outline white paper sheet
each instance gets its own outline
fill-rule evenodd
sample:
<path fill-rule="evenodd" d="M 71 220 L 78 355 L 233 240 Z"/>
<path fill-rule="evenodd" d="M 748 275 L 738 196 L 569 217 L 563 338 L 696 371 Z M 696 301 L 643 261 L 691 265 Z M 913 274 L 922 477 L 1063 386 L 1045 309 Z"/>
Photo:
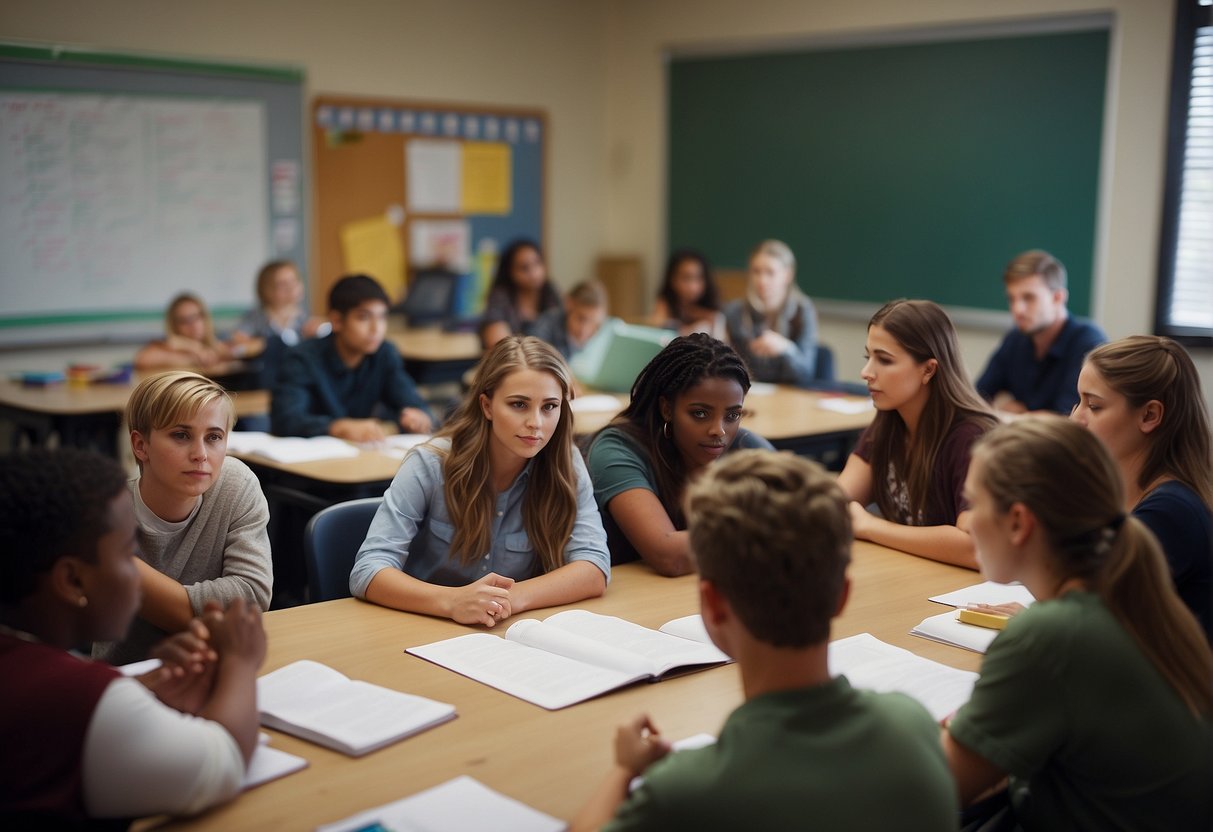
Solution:
<path fill-rule="evenodd" d="M 1016 602 L 1029 607 L 1035 599 L 1025 586 L 1018 583 L 1004 584 L 988 581 L 980 584 L 931 597 L 930 601 L 959 608 L 963 608 L 971 604 L 1000 604 Z"/>

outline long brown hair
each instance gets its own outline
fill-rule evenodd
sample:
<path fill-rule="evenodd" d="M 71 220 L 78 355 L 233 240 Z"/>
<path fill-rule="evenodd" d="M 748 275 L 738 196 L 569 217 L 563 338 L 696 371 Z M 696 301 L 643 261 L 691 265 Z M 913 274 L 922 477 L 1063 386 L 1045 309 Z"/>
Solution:
<path fill-rule="evenodd" d="M 911 517 L 920 517 L 926 507 L 937 456 L 947 436 L 959 423 L 972 422 L 987 430 L 997 424 L 997 418 L 973 387 L 963 365 L 955 329 L 944 310 L 931 301 L 898 299 L 885 304 L 871 318 L 868 327 L 879 326 L 889 333 L 919 365 L 934 358 L 938 366 L 929 383 L 929 394 L 917 427 L 913 455 L 906 452 L 906 425 L 897 411 L 878 411 L 871 428 L 871 464 L 876 502 L 885 517 L 897 517 L 900 512 L 887 486 L 886 472 L 892 463 L 906 484 Z"/>
<path fill-rule="evenodd" d="M 676 530 L 687 528 L 683 508 L 683 494 L 688 475 L 685 462 L 670 436 L 661 412 L 661 399 L 673 405 L 675 397 L 708 378 L 728 378 L 736 381 L 746 394 L 750 388 L 750 378 L 744 362 L 732 347 L 704 333 L 693 333 L 675 338 L 640 371 L 632 387 L 630 404 L 608 425 L 620 430 L 642 449 L 654 473 L 657 496 Z"/>
<path fill-rule="evenodd" d="M 1124 490 L 1117 467 L 1099 440 L 1087 430 L 1058 416 L 1042 416 L 998 427 L 977 442 L 973 454 L 981 462 L 982 484 L 1003 513 L 1019 502 L 1035 515 L 1050 543 L 1053 575 L 1060 585 L 1075 578 L 1096 593 L 1154 666 L 1195 714 L 1213 713 L 1213 654 L 1196 619 L 1175 593 L 1169 570 L 1157 540 L 1137 518 L 1122 514 Z"/>
<path fill-rule="evenodd" d="M 178 334 L 175 323 L 175 316 L 179 307 L 187 303 L 193 303 L 197 305 L 205 323 L 205 334 L 203 342 L 207 347 L 214 347 L 218 342 L 214 329 L 213 319 L 207 305 L 196 295 L 189 292 L 182 292 L 172 299 L 165 312 L 165 327 L 166 337 L 171 337 Z"/>
<path fill-rule="evenodd" d="M 1149 435 L 1149 449 L 1136 485 L 1143 490 L 1162 476 L 1172 477 L 1192 489 L 1207 507 L 1213 510 L 1213 452 L 1211 446 L 1209 417 L 1203 397 L 1198 373 L 1191 358 L 1181 345 L 1168 338 L 1156 336 L 1131 336 L 1096 348 L 1087 356 L 1087 361 L 1111 388 L 1125 397 L 1134 410 L 1155 399 L 1163 405 L 1162 423 Z"/>
<path fill-rule="evenodd" d="M 573 427 L 569 401 L 572 397 L 571 374 L 563 359 L 550 345 L 534 337 L 510 336 L 497 343 L 478 363 L 467 396 L 435 437 L 449 437 L 450 449 L 436 448 L 444 458 L 444 499 L 455 531 L 451 551 L 466 566 L 490 549 L 492 521 L 496 497 L 493 491 L 488 449 L 492 424 L 485 418 L 480 402 L 481 393 L 491 398 L 507 376 L 519 370 L 528 369 L 550 373 L 561 385 L 562 399 L 559 419 L 550 439 L 531 464 L 523 505 L 523 525 L 546 573 L 563 565 L 563 552 L 572 532 L 577 512 L 577 486 L 573 458 Z"/>

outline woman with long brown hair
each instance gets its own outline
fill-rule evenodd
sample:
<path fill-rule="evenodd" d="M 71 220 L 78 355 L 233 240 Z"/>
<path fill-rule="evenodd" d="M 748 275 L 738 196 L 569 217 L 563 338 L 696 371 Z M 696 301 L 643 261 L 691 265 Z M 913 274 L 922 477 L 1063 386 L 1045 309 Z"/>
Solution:
<path fill-rule="evenodd" d="M 931 301 L 902 299 L 887 303 L 869 320 L 866 363 L 862 373 L 878 413 L 857 444 L 838 480 L 852 501 L 851 511 L 855 537 L 940 561 L 976 568 L 972 541 L 967 532 L 967 506 L 962 495 L 972 442 L 997 423 L 996 417 L 974 389 L 963 366 L 955 330 L 945 311 Z M 876 503 L 882 517 L 868 513 L 866 505 Z"/>
<path fill-rule="evenodd" d="M 526 609 L 570 603 L 603 594 L 611 571 L 606 541 L 585 465 L 573 444 L 570 370 L 554 348 L 534 337 L 510 336 L 497 343 L 477 366 L 467 397 L 433 440 L 410 451 L 390 486 L 360 550 L 349 582 L 353 595 L 388 607 L 450 618 L 460 623 L 492 625 Z"/>
<path fill-rule="evenodd" d="M 1211 450 L 1210 423 L 1195 365 L 1183 347 L 1171 339 L 1154 336 L 1132 336 L 1102 346 L 1089 353 L 1078 380 L 1079 401 L 1071 417 L 1096 435 L 1104 444 L 1119 468 L 1125 491 L 1124 511 L 1130 511 L 1154 533 L 1161 545 L 1179 596 L 1197 617 L 1209 639 L 1213 643 L 1213 457 Z"/>
<path fill-rule="evenodd" d="M 1125 514 L 1121 474 L 1096 436 L 1059 417 L 1043 415 L 996 428 L 976 444 L 965 488 L 971 506 L 971 527 L 983 576 L 997 582 L 1021 581 L 1037 602 L 1011 619 L 989 648 L 971 698 L 948 724 L 943 741 L 963 805 L 969 805 L 1010 774 L 1010 806 L 1023 829 L 1209 829 L 1213 816 L 1213 656 L 1194 617 L 1175 594 L 1158 543 L 1137 518 Z"/>

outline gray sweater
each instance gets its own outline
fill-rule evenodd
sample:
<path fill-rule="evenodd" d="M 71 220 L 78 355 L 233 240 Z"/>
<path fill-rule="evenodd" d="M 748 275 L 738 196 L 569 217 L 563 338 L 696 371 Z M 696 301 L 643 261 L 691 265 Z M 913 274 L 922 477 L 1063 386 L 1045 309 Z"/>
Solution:
<path fill-rule="evenodd" d="M 227 457 L 216 483 L 203 494 L 198 512 L 184 529 L 172 534 L 150 534 L 141 527 L 138 536 L 143 559 L 157 570 L 184 585 L 195 615 L 200 615 L 207 601 L 216 600 L 225 605 L 236 597 L 268 610 L 272 588 L 272 559 L 267 529 L 269 510 L 257 478 L 240 459 Z M 151 646 L 168 634 L 137 616 L 124 641 L 94 644 L 94 656 L 116 665 L 145 659 Z M 127 483 L 133 494 L 138 487 L 139 478 L 134 478 Z"/>

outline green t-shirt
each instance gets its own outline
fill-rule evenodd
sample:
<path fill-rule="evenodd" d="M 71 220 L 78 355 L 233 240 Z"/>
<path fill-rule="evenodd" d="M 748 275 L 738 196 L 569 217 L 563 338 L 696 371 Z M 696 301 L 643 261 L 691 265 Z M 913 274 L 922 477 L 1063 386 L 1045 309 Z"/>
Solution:
<path fill-rule="evenodd" d="M 648 767 L 643 785 L 634 791 L 605 829 L 618 832 L 625 830 L 737 829 L 742 830 L 900 830 L 910 832 L 956 829 L 958 816 L 954 784 L 941 750 L 938 727 L 921 705 L 904 695 L 854 690 L 844 676 L 811 688 L 767 694 L 748 700 L 729 716 L 716 744 L 701 749 L 676 752 Z"/>
<path fill-rule="evenodd" d="M 1011 794 L 1020 823 L 1029 830 L 1209 830 L 1213 821 L 1213 724 L 1193 715 L 1095 593 L 1071 592 L 1057 599 L 1038 603 L 1014 618 L 990 646 L 970 701 L 960 709 L 948 728 L 955 741 L 1012 775 Z"/>

